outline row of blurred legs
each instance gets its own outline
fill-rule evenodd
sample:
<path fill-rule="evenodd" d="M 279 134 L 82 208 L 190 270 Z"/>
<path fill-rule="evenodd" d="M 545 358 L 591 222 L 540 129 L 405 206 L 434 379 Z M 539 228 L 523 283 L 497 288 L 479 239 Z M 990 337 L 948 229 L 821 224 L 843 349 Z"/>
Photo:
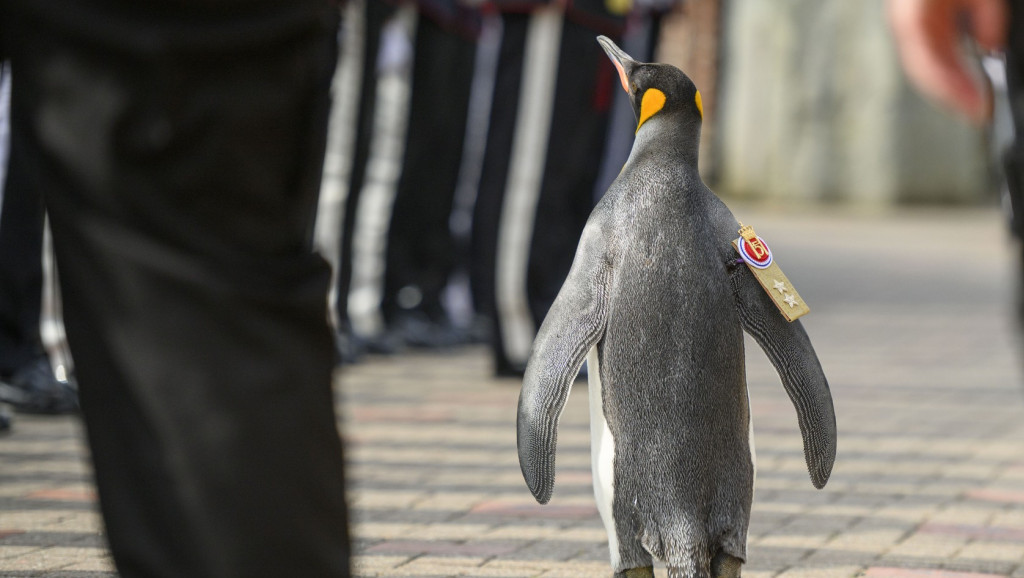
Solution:
<path fill-rule="evenodd" d="M 52 281 L 52 277 L 44 275 L 44 269 L 52 273 L 52 261 L 44 258 L 44 237 L 45 213 L 42 199 L 21 170 L 7 170 L 8 165 L 18 164 L 18 158 L 8 154 L 10 75 L 9 66 L 0 62 L 0 143 L 0 178 L 2 197 L 2 210 L 0 214 L 0 432 L 11 426 L 11 415 L 4 401 L 23 412 L 57 414 L 76 411 L 78 406 L 76 388 L 72 378 L 66 371 L 67 366 L 58 323 L 47 323 L 54 338 L 48 340 L 57 346 L 51 356 L 44 346 L 42 335 L 44 301 L 47 306 L 46 319 L 54 319 L 58 294 L 53 283 L 44 285 L 44 281 Z"/>
<path fill-rule="evenodd" d="M 517 375 L 523 371 L 534 334 L 569 270 L 580 233 L 593 206 L 627 158 L 635 120 L 613 68 L 594 39 L 598 31 L 567 17 L 556 7 L 484 17 L 479 43 L 425 15 L 373 0 L 349 8 L 342 63 L 336 82 L 351 83 L 337 90 L 321 205 L 321 244 L 338 265 L 333 302 L 341 360 L 357 362 L 365 352 L 392 353 L 408 347 L 443 348 L 476 341 L 490 342 L 497 375 Z M 652 59 L 657 18 L 650 15 L 631 21 L 621 42 L 641 60 Z"/>
<path fill-rule="evenodd" d="M 484 16 L 479 31 L 418 13 L 414 6 L 369 0 L 347 6 L 320 208 L 319 246 L 335 265 L 332 305 L 339 361 L 358 362 L 365 353 L 395 353 L 407 348 L 444 348 L 478 342 L 490 343 L 496 375 L 518 375 L 524 368 L 533 337 L 571 265 L 575 246 L 591 208 L 627 157 L 634 120 L 609 63 L 593 39 L 599 31 L 564 16 L 557 7 Z M 63 361 L 49 362 L 39 332 L 42 288 L 43 202 L 15 169 L 6 181 L 0 236 L 0 393 L 22 410 L 57 414 L 77 409 L 74 382 Z M 998 150 L 1006 163 L 1007 203 L 1015 235 L 1024 237 L 1020 147 L 1013 137 L 1023 100 L 1009 98 L 995 129 L 1005 128 Z M 657 40 L 657 15 L 631 18 L 617 40 L 641 60 L 651 60 Z M 1005 78 L 1011 94 L 1019 94 L 1022 81 L 1012 46 Z M 0 405 L 0 429 L 9 422 Z"/>
<path fill-rule="evenodd" d="M 593 204 L 626 160 L 634 121 L 630 107 L 619 95 L 614 71 L 595 41 L 596 30 L 564 17 L 559 7 L 484 16 L 478 30 L 418 13 L 414 6 L 372 0 L 350 3 L 346 9 L 319 217 L 319 246 L 335 265 L 331 303 L 340 362 L 357 362 L 366 353 L 394 354 L 407 348 L 444 348 L 479 342 L 490 343 L 497 375 L 517 375 L 523 371 L 532 338 L 570 267 L 576 243 Z M 42 199 L 20 171 L 16 157 L 7 163 L 0 240 L 0 400 L 29 413 L 63 413 L 77 411 L 76 387 L 60 334 L 48 341 L 50 360 L 39 331 L 44 280 L 43 269 L 44 208 Z M 624 43 L 643 59 L 651 59 L 655 42 L 655 16 L 631 20 Z M 10 417 L 0 402 L 0 430 L 10 426 Z M 7 66 L 2 75 L 8 90 L 12 78 Z"/>
<path fill-rule="evenodd" d="M 347 576 L 349 560 L 343 454 L 331 397 L 332 348 L 324 319 L 329 270 L 310 250 L 311 220 L 326 140 L 327 86 L 335 63 L 334 20 L 316 0 L 262 3 L 252 6 L 168 5 L 155 12 L 104 0 L 64 2 L 39 10 L 33 1 L 0 2 L 0 46 L 13 63 L 11 166 L 6 179 L 5 217 L 14 220 L 20 201 L 32 210 L 32 232 L 7 229 L 21 244 L 0 251 L 33 263 L 10 267 L 25 277 L 41 261 L 41 197 L 50 216 L 65 308 L 64 319 L 82 387 L 79 391 L 107 536 L 119 571 L 123 576 Z M 491 290 L 494 311 L 503 306 L 499 286 L 551 262 L 565 270 L 594 193 L 614 77 L 589 32 L 546 8 L 510 19 L 497 54 L 533 73 L 510 76 L 525 88 L 496 99 L 490 115 L 517 127 L 502 146 L 486 144 L 479 181 L 483 190 L 488 161 L 505 167 L 493 199 L 475 196 L 470 214 L 491 212 L 490 226 L 501 229 L 527 215 L 531 225 L 509 246 L 507 233 L 495 230 Z M 338 234 L 338 328 L 358 324 L 350 303 L 359 301 L 354 281 L 363 266 L 354 256 L 362 226 L 372 230 L 374 203 L 385 202 L 382 254 L 403 266 L 377 274 L 394 294 L 371 302 L 381 310 L 381 324 L 359 336 L 368 341 L 394 332 L 401 313 L 449 322 L 436 309 L 459 261 L 456 241 L 443 241 L 456 201 L 452 188 L 462 171 L 451 146 L 465 135 L 467 110 L 445 120 L 467 97 L 411 87 L 399 157 L 380 158 L 379 163 L 402 161 L 389 178 L 399 186 L 386 201 L 368 194 L 379 115 L 358 111 L 353 151 L 367 150 L 365 162 L 353 154 L 345 181 L 364 180 L 348 189 Z M 459 72 L 477 60 L 446 38 L 417 49 L 411 71 L 432 70 L 442 88 L 453 76 L 472 86 Z M 544 254 L 535 268 L 528 260 L 540 224 L 549 223 L 564 240 L 566 255 Z M 526 99 L 547 103 L 546 119 L 527 137 L 519 129 Z M 14 304 L 17 319 L 38 329 L 40 312 Z M 380 92 L 363 85 L 359 107 L 381 106 Z M 544 200 L 548 181 L 580 197 Z M 424 18 L 417 26 L 416 44 L 440 35 Z M 507 193 L 526 177 L 533 200 Z M 556 138 L 556 124 L 580 116 L 598 119 L 593 127 L 573 119 Z M 505 253 L 515 256 L 520 272 L 503 271 Z M 586 78 L 583 87 L 564 86 L 561 76 Z M 556 213 L 580 206 L 580 216 Z"/>

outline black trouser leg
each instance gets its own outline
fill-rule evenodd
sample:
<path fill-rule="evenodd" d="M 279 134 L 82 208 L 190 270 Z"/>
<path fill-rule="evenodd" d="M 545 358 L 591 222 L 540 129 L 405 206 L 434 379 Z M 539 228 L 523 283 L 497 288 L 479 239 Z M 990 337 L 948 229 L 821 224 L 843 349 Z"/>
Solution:
<path fill-rule="evenodd" d="M 556 85 L 551 96 L 554 100 L 546 149 L 533 221 L 523 289 L 534 328 L 539 327 L 570 268 L 578 240 L 593 205 L 593 192 L 603 152 L 609 107 L 617 76 L 589 30 L 565 18 L 562 24 Z M 492 337 L 497 372 L 516 373 L 526 359 L 514 359 L 506 347 L 502 315 L 495 300 L 499 252 L 498 247 L 506 195 L 517 192 L 507 190 L 523 68 L 523 55 L 530 15 L 505 15 L 505 28 L 483 174 L 474 217 L 474 294 L 479 310 L 485 312 L 493 324 Z"/>
<path fill-rule="evenodd" d="M 462 156 L 475 53 L 472 41 L 443 30 L 430 18 L 421 16 L 418 21 L 408 125 L 403 163 L 388 233 L 384 292 L 382 310 L 386 321 L 392 322 L 404 307 L 399 303 L 398 292 L 407 287 L 420 294 L 421 300 L 415 307 L 429 314 L 434 322 L 442 322 L 441 296 L 455 263 L 455 250 L 449 223 Z"/>
<path fill-rule="evenodd" d="M 563 22 L 557 83 L 547 155 L 536 213 L 527 274 L 527 297 L 536 328 L 541 324 L 570 270 L 580 236 L 594 204 L 593 192 L 603 154 L 610 106 L 614 90 L 620 86 L 613 66 L 595 39 L 594 33 L 567 18 Z"/>
<path fill-rule="evenodd" d="M 325 305 L 328 265 L 311 251 L 311 235 L 327 122 L 329 83 L 335 61 L 336 12 L 316 0 L 237 3 L 186 2 L 137 5 L 105 0 L 21 0 L 4 3 L 0 19 L 17 81 L 13 132 L 25 146 L 20 163 L 43 193 L 51 218 L 64 299 L 66 327 L 79 378 L 82 402 L 107 534 L 118 570 L 125 577 L 349 576 L 342 451 L 332 406 L 333 349 Z"/>
<path fill-rule="evenodd" d="M 378 70 L 377 63 L 383 26 L 394 12 L 394 8 L 381 0 L 365 0 L 363 57 L 355 138 L 353 148 L 351 170 L 348 181 L 348 189 L 340 235 L 340 246 L 336 298 L 336 309 L 339 322 L 343 331 L 349 331 L 348 298 L 351 291 L 354 230 L 360 196 L 365 180 L 373 135 L 376 106 Z"/>
<path fill-rule="evenodd" d="M 37 184 L 32 182 L 21 166 L 22 146 L 12 139 L 0 218 L 0 376 L 9 376 L 43 354 L 40 333 L 41 300 L 43 279 L 42 261 L 44 210 Z"/>
<path fill-rule="evenodd" d="M 1015 237 L 1024 242 L 1024 9 L 1012 2 L 1008 3 L 1011 13 L 1011 18 L 1006 55 L 1006 69 L 1008 98 L 1015 131 L 1014 141 L 1004 155 L 1004 170 L 1011 207 L 1011 229 Z M 1017 292 L 1017 313 L 1019 326 L 1024 329 L 1024 246 L 1021 246 L 1021 253 L 1018 257 Z"/>
<path fill-rule="evenodd" d="M 526 14 L 506 14 L 502 17 L 503 29 L 494 88 L 494 93 L 480 184 L 474 210 L 471 240 L 471 285 L 475 310 L 491 322 L 491 345 L 499 372 L 506 369 L 507 362 L 496 309 L 496 259 L 499 227 L 516 125 L 525 45 L 530 16 Z"/>

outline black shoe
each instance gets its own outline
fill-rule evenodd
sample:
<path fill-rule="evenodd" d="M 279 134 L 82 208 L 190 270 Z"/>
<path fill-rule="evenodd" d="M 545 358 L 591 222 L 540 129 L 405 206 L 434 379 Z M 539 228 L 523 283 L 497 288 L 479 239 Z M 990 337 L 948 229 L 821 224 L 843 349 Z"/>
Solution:
<path fill-rule="evenodd" d="M 495 377 L 502 378 L 511 378 L 522 379 L 525 374 L 525 367 L 520 365 L 514 364 L 502 355 L 495 355 L 494 371 Z"/>
<path fill-rule="evenodd" d="M 408 347 L 420 349 L 445 350 L 466 344 L 469 340 L 466 332 L 456 327 L 446 318 L 434 319 L 423 311 L 403 311 L 395 316 L 390 325 L 388 333 L 401 343 Z"/>
<path fill-rule="evenodd" d="M 350 324 L 346 321 L 341 323 L 335 333 L 335 343 L 337 356 L 339 364 L 354 364 L 361 361 L 366 352 L 366 345 L 365 341 L 355 334 Z"/>
<path fill-rule="evenodd" d="M 383 333 L 365 338 L 366 349 L 368 353 L 379 355 L 394 355 L 402 352 L 406 349 L 406 345 L 400 336 L 390 331 L 384 331 Z"/>
<path fill-rule="evenodd" d="M 16 371 L 8 378 L 0 380 L 0 402 L 7 402 L 18 412 L 41 414 L 61 414 L 77 412 L 79 407 L 77 388 L 73 383 L 57 379 L 47 358 L 41 357 Z"/>

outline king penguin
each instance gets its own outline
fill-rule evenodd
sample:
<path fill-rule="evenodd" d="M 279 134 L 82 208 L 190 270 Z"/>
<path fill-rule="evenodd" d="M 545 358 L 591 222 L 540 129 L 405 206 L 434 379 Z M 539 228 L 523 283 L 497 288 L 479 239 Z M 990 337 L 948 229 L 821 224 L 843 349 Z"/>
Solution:
<path fill-rule="evenodd" d="M 807 334 L 799 321 L 788 322 L 731 245 L 740 226 L 730 211 L 700 179 L 697 166 L 703 102 L 693 82 L 676 67 L 635 61 L 606 37 L 597 38 L 617 68 L 638 120 L 634 144 L 622 171 L 592 213 L 582 235 L 570 273 L 537 334 L 525 374 L 518 405 L 517 438 L 520 466 L 528 486 L 539 503 L 548 503 L 554 486 L 557 426 L 574 378 L 586 358 L 590 393 L 593 482 L 598 509 L 607 530 L 614 577 L 653 577 L 653 557 L 664 561 L 670 578 L 738 577 L 746 556 L 746 537 L 752 503 L 755 462 L 745 371 L 743 331 L 747 331 L 769 356 L 796 410 L 812 485 L 822 489 L 830 476 L 836 452 L 835 416 L 829 386 Z"/>

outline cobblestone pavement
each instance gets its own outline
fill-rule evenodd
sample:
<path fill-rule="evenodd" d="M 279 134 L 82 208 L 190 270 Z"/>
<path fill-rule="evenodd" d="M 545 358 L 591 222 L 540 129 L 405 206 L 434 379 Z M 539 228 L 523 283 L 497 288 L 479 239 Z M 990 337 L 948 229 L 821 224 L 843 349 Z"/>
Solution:
<path fill-rule="evenodd" d="M 749 376 L 758 462 L 755 505 L 749 533 L 748 577 L 983 578 L 990 575 L 1024 578 L 1024 395 L 1009 312 L 1011 251 L 996 211 L 926 211 L 878 215 L 812 212 L 785 217 L 772 210 L 742 207 L 734 211 L 771 243 L 777 259 L 813 310 L 804 320 L 830 381 L 837 411 L 840 450 L 832 478 L 825 490 L 813 490 L 805 469 L 795 414 L 771 366 L 754 344 L 748 348 Z M 471 348 L 448 354 L 418 354 L 376 360 L 344 370 L 341 385 L 359 576 L 609 576 L 608 551 L 591 492 L 585 384 L 577 384 L 562 420 L 555 494 L 549 506 L 537 506 L 522 481 L 516 459 L 514 425 L 518 381 L 493 379 L 484 349 Z M 13 433 L 0 438 L 0 576 L 111 577 L 76 419 L 18 416 Z"/>

